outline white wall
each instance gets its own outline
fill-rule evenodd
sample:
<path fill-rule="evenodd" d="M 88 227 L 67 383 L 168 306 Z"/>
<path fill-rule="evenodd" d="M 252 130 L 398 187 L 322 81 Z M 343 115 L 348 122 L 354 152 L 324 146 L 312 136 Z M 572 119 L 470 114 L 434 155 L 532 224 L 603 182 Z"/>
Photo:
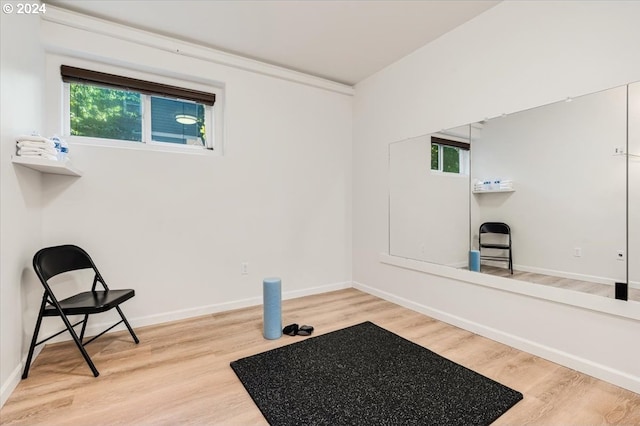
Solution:
<path fill-rule="evenodd" d="M 46 76 L 37 36 L 29 36 L 11 51 L 17 69 L 5 68 L 5 40 L 16 40 L 36 30 L 13 22 L 3 28 L 3 44 L 2 279 L 2 383 L 19 363 L 32 332 L 21 333 L 23 325 L 34 319 L 40 302 L 39 294 L 26 299 L 20 308 L 20 275 L 39 246 L 75 243 L 89 251 L 111 288 L 133 287 L 137 296 L 122 307 L 134 327 L 260 303 L 264 276 L 281 276 L 285 298 L 351 286 L 351 175 L 352 89 L 333 90 L 334 84 L 267 67 L 276 77 L 219 64 L 217 54 L 198 48 L 199 59 L 164 47 L 171 43 L 185 52 L 194 47 L 140 32 L 140 42 L 122 39 L 128 30 L 49 9 L 41 27 L 46 52 Z M 128 75 L 143 74 L 180 80 L 187 86 L 211 84 L 224 87 L 225 128 L 224 155 L 175 153 L 97 146 L 70 140 L 70 153 L 74 166 L 84 172 L 82 177 L 42 175 L 22 171 L 26 176 L 19 183 L 7 156 L 13 137 L 19 123 L 4 113 L 10 108 L 29 118 L 25 124 L 39 123 L 41 115 L 31 111 L 44 103 L 42 94 L 46 92 L 45 134 L 62 133 L 59 63 L 90 65 L 97 70 L 117 69 Z M 38 55 L 38 65 L 15 58 L 20 51 L 22 56 Z M 5 93 L 5 77 L 20 90 Z M 249 262 L 249 273 L 241 276 L 241 262 Z M 69 291 L 78 285 L 72 280 L 66 287 Z M 59 328 L 49 323 L 44 329 Z"/>
<path fill-rule="evenodd" d="M 513 178 L 516 191 L 512 193 L 495 193 L 475 194 L 472 199 L 472 228 L 474 235 L 474 246 L 477 247 L 479 225 L 484 222 L 497 221 L 508 223 L 511 227 L 514 250 L 514 261 L 516 269 L 609 284 L 626 280 L 626 263 L 617 259 L 617 250 L 626 250 L 626 170 L 624 157 L 614 155 L 616 147 L 624 147 L 626 143 L 626 85 L 613 89 L 577 98 L 570 102 L 560 102 L 488 121 L 477 131 L 473 143 L 472 170 L 474 179 L 499 178 Z M 575 257 L 574 248 L 581 249 L 581 257 Z"/>
<path fill-rule="evenodd" d="M 189 80 L 225 85 L 225 128 L 224 155 L 195 155 L 90 146 L 71 142 L 70 153 L 75 165 L 85 172 L 81 178 L 52 177 L 43 182 L 43 235 L 46 246 L 74 241 L 94 256 L 104 275 L 114 285 L 134 286 L 138 295 L 126 308 L 134 323 L 158 322 L 155 316 L 175 312 L 180 316 L 248 300 L 259 303 L 263 276 L 282 276 L 284 292 L 304 291 L 314 287 L 340 285 L 350 280 L 350 238 L 351 96 L 249 72 L 45 21 L 43 27 L 48 43 L 67 56 L 89 57 L 121 66 L 126 74 L 142 68 L 146 73 L 175 76 L 186 75 Z M 59 110 L 61 81 L 56 75 L 60 62 L 75 64 L 80 60 L 47 54 L 48 106 L 51 111 Z M 46 128 L 51 133 L 60 132 L 59 114 L 53 112 Z M 249 275 L 240 275 L 240 263 L 249 262 Z"/>
<path fill-rule="evenodd" d="M 640 15 L 640 2 L 529 2 L 502 2 L 502 3 L 357 85 L 354 112 L 354 137 L 353 274 L 358 286 L 479 333 L 546 357 L 640 392 L 640 343 L 636 338 L 639 324 L 637 320 L 556 303 L 458 280 L 396 267 L 380 261 L 380 254 L 388 248 L 387 152 L 389 143 L 451 127 L 580 95 L 640 80 L 640 57 L 636 54 L 640 31 L 637 20 Z M 613 310 L 635 311 L 631 303 L 603 300 Z M 444 237 L 433 231 L 432 240 L 438 240 Z"/>
<path fill-rule="evenodd" d="M 11 157 L 15 152 L 15 137 L 20 134 L 28 134 L 34 131 L 42 131 L 43 112 L 44 56 L 40 43 L 39 19 L 37 15 L 19 15 L 1 13 L 1 81 L 0 186 L 1 197 L 0 208 L 0 321 L 0 364 L 1 406 L 19 381 L 22 355 L 32 333 L 35 317 L 22 320 L 27 301 L 39 300 L 38 285 L 31 269 L 31 258 L 41 243 L 42 223 L 40 183 L 40 173 L 11 164 Z"/>
<path fill-rule="evenodd" d="M 469 243 L 469 176 L 431 171 L 431 139 L 430 134 L 389 145 L 389 240 L 389 252 L 393 255 L 457 267 L 466 266 Z M 443 237 L 434 241 L 433 232 L 436 228 Z"/>

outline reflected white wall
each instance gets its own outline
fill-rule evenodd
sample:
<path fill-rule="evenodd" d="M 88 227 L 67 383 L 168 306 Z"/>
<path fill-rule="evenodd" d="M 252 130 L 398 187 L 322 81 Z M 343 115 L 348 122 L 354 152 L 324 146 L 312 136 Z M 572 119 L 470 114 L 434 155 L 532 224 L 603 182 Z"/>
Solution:
<path fill-rule="evenodd" d="M 390 246 L 390 253 L 397 256 L 426 261 L 456 267 L 466 266 L 469 243 L 469 185 L 468 176 L 431 171 L 431 134 L 389 145 L 390 162 L 389 166 Z"/>
<path fill-rule="evenodd" d="M 515 269 L 608 284 L 626 280 L 626 261 L 617 259 L 617 252 L 626 248 L 625 202 L 626 182 L 625 157 L 614 155 L 616 149 L 626 145 L 626 86 L 581 97 L 569 102 L 562 102 L 490 120 L 481 129 L 474 132 L 472 163 L 473 178 L 512 178 L 516 192 L 474 194 L 472 201 L 472 228 L 476 245 L 478 229 L 482 222 L 496 221 L 509 223 L 512 231 Z"/>

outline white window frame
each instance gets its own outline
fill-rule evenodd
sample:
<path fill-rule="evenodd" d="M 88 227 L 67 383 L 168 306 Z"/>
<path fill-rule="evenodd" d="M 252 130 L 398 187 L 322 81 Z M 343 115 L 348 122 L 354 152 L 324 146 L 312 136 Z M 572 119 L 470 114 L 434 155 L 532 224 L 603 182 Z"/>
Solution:
<path fill-rule="evenodd" d="M 133 65 L 124 68 L 121 64 L 116 64 L 80 58 L 50 51 L 45 54 L 46 67 L 45 82 L 45 101 L 47 113 L 44 118 L 45 124 L 45 131 L 49 134 L 56 134 L 64 137 L 71 146 L 103 147 L 133 150 L 154 151 L 173 153 L 183 153 L 192 155 L 223 156 L 225 151 L 226 128 L 225 123 L 226 97 L 226 84 L 221 81 L 217 81 L 194 74 L 176 73 L 168 73 L 160 69 L 137 67 Z M 211 112 L 211 120 L 212 126 L 207 127 L 207 132 L 212 132 L 211 141 L 213 150 L 181 144 L 163 143 L 143 143 L 110 139 L 81 136 L 70 136 L 69 90 L 64 90 L 65 83 L 61 82 L 60 65 L 66 65 L 119 75 L 212 93 L 216 94 L 216 100 Z"/>
<path fill-rule="evenodd" d="M 469 176 L 470 172 L 470 147 L 469 150 L 462 148 L 435 142 L 431 142 L 429 152 L 431 157 L 431 146 L 435 144 L 438 148 L 438 170 L 431 169 L 431 161 L 429 161 L 429 168 L 432 173 L 453 176 Z M 443 147 L 457 148 L 459 157 L 459 173 L 443 171 L 444 164 L 443 163 Z M 459 138 L 452 137 L 448 135 L 444 135 L 434 134 L 433 136 L 442 139 L 447 139 L 468 144 L 468 140 L 459 140 Z"/>
<path fill-rule="evenodd" d="M 162 97 L 162 96 L 141 94 L 142 112 L 142 134 L 141 141 L 132 141 L 95 137 L 81 136 L 71 135 L 70 112 L 70 83 L 62 82 L 63 86 L 63 133 L 65 138 L 72 142 L 85 142 L 98 144 L 104 146 L 126 147 L 130 148 L 146 146 L 162 150 L 208 151 L 215 151 L 217 146 L 216 133 L 215 106 L 205 105 L 205 136 L 206 137 L 205 146 L 153 141 L 151 127 L 151 96 Z M 176 99 L 180 101 L 186 101 L 181 99 Z"/>

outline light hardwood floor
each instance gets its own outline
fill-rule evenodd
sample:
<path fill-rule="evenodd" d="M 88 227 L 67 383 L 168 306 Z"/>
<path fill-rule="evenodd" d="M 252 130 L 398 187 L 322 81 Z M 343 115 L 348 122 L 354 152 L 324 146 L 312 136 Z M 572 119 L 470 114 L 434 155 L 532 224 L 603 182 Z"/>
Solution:
<path fill-rule="evenodd" d="M 267 423 L 228 364 L 233 360 L 299 341 L 304 338 L 285 336 L 272 342 L 261 337 L 262 309 L 257 306 L 187 320 L 137 329 L 141 343 L 135 346 L 126 332 L 107 334 L 87 347 L 101 374 L 94 378 L 75 347 L 69 342 L 47 345 L 33 364 L 29 378 L 21 382 L 0 412 L 0 422 L 4 425 L 168 425 L 188 424 L 207 425 L 261 425 Z M 525 398 L 496 421 L 496 425 L 586 425 L 609 424 L 640 425 L 640 395 L 431 318 L 354 289 L 348 289 L 283 301 L 283 323 L 313 324 L 318 335 L 365 321 L 371 321 L 454 361 L 523 393 Z"/>
<path fill-rule="evenodd" d="M 483 264 L 481 267 L 481 272 L 497 276 L 549 286 L 598 295 L 610 298 L 615 298 L 615 286 L 611 285 L 573 279 L 530 272 L 514 270 L 513 274 L 506 268 Z M 632 288 L 628 288 L 628 301 L 640 302 L 640 289 Z"/>

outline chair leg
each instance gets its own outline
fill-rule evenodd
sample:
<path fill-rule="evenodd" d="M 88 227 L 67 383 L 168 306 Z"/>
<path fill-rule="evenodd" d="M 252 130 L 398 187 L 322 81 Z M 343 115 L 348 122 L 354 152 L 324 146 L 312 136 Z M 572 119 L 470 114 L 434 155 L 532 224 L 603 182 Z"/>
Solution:
<path fill-rule="evenodd" d="M 68 330 L 86 362 L 92 371 L 94 377 L 98 377 L 99 373 L 97 369 L 86 351 L 82 343 L 79 339 L 76 333 L 71 324 L 65 315 L 60 310 L 60 316 Z"/>
<path fill-rule="evenodd" d="M 88 321 L 88 319 L 89 315 L 87 313 L 84 317 L 83 323 L 81 331 L 79 338 L 80 342 L 83 342 L 84 338 L 84 335 Z"/>
<path fill-rule="evenodd" d="M 509 266 L 511 274 L 513 274 L 513 266 L 512 255 L 512 251 L 510 247 L 509 252 Z"/>
<path fill-rule="evenodd" d="M 139 340 L 134 331 L 127 320 L 119 306 L 115 306 L 124 323 L 131 335 L 135 343 L 138 344 Z"/>
<path fill-rule="evenodd" d="M 47 301 L 47 296 L 45 292 L 42 301 L 38 317 L 36 323 L 34 332 L 30 346 L 24 369 L 22 376 L 23 380 L 27 378 L 29 371 L 38 336 L 43 316 L 44 309 L 46 305 Z"/>

